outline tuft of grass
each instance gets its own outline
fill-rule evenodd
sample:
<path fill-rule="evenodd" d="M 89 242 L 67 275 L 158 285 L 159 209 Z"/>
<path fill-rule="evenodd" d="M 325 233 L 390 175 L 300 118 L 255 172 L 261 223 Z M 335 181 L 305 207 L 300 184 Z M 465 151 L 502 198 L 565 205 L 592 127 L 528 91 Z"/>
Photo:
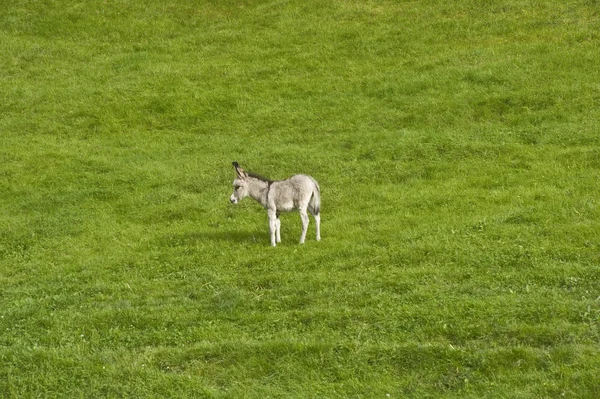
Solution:
<path fill-rule="evenodd" d="M 0 4 L 0 285 L 0 391 L 7 397 L 478 397 L 501 398 L 560 397 L 594 398 L 600 390 L 599 329 L 599 135 L 598 11 L 594 1 L 452 1 L 396 2 L 250 1 L 150 2 L 16 1 Z M 299 247 L 300 223 L 297 214 L 282 215 L 282 245 L 270 249 L 265 211 L 252 201 L 229 205 L 233 161 L 276 180 L 298 172 L 311 174 L 321 183 L 323 206 L 323 241 L 316 243 L 312 224 L 305 245 Z"/>

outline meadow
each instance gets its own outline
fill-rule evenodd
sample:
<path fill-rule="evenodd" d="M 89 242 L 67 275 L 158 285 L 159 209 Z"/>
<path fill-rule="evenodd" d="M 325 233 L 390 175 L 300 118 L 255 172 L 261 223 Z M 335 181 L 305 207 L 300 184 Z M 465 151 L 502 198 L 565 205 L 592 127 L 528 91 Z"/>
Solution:
<path fill-rule="evenodd" d="M 0 2 L 0 398 L 597 398 L 600 394 L 600 67 L 600 3 L 595 0 L 377 1 L 147 0 L 17 0 Z M 320 181 L 322 196 L 322 242 L 315 242 L 312 218 L 306 244 L 298 245 L 301 227 L 298 213 L 282 215 L 282 245 L 270 248 L 266 211 L 250 199 L 231 206 L 232 161 L 274 180 L 305 172 Z"/>

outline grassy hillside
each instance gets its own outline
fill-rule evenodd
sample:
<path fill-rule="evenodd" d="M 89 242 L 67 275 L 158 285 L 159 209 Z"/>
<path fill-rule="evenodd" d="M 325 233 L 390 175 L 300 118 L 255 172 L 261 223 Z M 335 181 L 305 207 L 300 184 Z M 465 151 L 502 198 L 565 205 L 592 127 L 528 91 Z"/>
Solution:
<path fill-rule="evenodd" d="M 299 397 L 596 398 L 600 389 L 600 207 L 600 55 L 600 7 L 596 0 L 544 1 L 144 1 L 15 0 L 0 5 L 0 397 L 233 397 Z M 229 204 L 234 162 L 276 180 L 300 172 L 313 175 L 322 186 L 322 242 L 315 242 L 312 222 L 305 246 L 297 245 L 301 227 L 298 214 L 282 215 L 282 246 L 270 248 L 266 212 L 249 199 L 236 206 Z"/>

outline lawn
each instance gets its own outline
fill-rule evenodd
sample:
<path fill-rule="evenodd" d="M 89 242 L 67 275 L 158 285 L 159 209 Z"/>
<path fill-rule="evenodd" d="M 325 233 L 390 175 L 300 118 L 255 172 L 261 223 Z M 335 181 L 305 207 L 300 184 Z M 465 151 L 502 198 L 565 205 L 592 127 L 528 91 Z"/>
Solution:
<path fill-rule="evenodd" d="M 596 0 L 382 1 L 243 1 L 15 0 L 0 5 L 0 397 L 171 398 L 597 398 L 600 393 L 600 100 L 600 4 Z M 322 241 L 316 242 L 312 219 L 305 245 L 298 244 L 302 224 L 297 213 L 282 215 L 282 244 L 270 248 L 266 211 L 249 198 L 235 206 L 229 203 L 234 175 L 232 161 L 274 180 L 305 172 L 319 180 L 322 194 Z"/>

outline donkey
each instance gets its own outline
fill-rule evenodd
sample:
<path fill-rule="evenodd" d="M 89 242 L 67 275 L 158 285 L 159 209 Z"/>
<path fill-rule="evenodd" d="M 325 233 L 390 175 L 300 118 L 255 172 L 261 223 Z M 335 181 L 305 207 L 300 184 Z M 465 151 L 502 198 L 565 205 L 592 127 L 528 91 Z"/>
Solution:
<path fill-rule="evenodd" d="M 281 242 L 280 231 L 280 212 L 288 212 L 298 209 L 301 217 L 302 225 L 302 231 L 299 244 L 304 244 L 309 223 L 307 210 L 312 214 L 316 225 L 316 240 L 320 241 L 320 190 L 319 185 L 315 179 L 308 175 L 298 174 L 285 180 L 273 181 L 256 174 L 244 171 L 237 162 L 233 162 L 237 178 L 233 181 L 234 191 L 230 198 L 231 203 L 236 204 L 246 196 L 250 196 L 261 204 L 268 212 L 271 243 L 272 247 Z"/>

